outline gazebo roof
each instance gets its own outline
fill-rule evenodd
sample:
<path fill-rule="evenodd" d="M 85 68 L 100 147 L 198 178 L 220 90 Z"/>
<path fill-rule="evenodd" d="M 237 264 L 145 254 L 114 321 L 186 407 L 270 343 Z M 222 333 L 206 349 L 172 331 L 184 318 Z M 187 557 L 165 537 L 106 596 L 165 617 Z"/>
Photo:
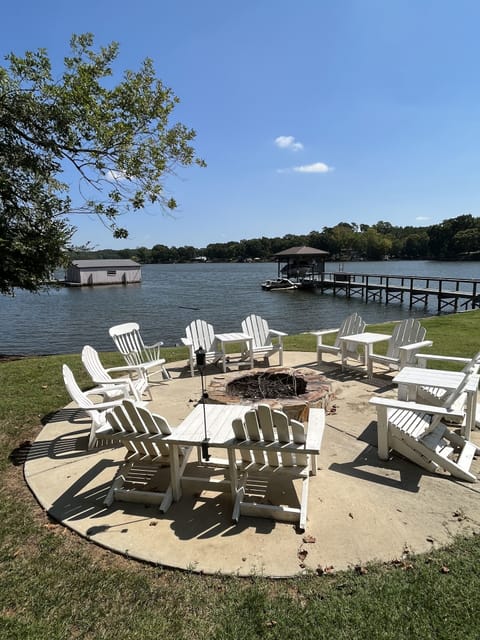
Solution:
<path fill-rule="evenodd" d="M 297 247 L 293 247 L 274 254 L 275 257 L 280 258 L 297 257 L 295 256 L 304 257 L 318 257 L 325 256 L 329 255 L 329 252 L 305 246 L 299 246 Z"/>

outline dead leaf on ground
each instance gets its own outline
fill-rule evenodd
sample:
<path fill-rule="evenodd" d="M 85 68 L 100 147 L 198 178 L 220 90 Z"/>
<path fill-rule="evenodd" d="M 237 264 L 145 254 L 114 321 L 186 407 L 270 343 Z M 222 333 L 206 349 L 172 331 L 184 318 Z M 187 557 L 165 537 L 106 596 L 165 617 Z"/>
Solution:
<path fill-rule="evenodd" d="M 302 539 L 304 543 L 308 543 L 306 544 L 312 543 L 316 543 L 316 539 L 314 536 L 307 534 L 308 535 L 304 535 Z"/>
<path fill-rule="evenodd" d="M 360 565 L 356 565 L 355 568 L 355 572 L 360 575 L 365 575 L 368 573 L 368 569 L 367 568 Z"/>
<path fill-rule="evenodd" d="M 298 559 L 302 562 L 305 560 L 309 552 L 304 549 L 300 549 L 297 554 Z"/>
<path fill-rule="evenodd" d="M 410 562 L 406 562 L 405 560 L 401 560 L 395 559 L 397 560 L 392 560 L 390 564 L 394 566 L 403 570 L 410 570 L 414 568 L 414 565 Z"/>
<path fill-rule="evenodd" d="M 333 566 L 332 565 L 327 567 L 324 570 L 326 574 L 333 575 L 335 574 L 335 570 Z"/>

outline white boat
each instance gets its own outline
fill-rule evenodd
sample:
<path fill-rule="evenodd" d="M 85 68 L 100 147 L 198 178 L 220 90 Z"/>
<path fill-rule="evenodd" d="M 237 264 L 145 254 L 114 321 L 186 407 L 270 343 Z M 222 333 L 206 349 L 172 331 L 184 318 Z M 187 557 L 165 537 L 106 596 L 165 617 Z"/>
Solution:
<path fill-rule="evenodd" d="M 262 289 L 270 291 L 271 290 L 290 290 L 298 288 L 298 284 L 287 278 L 278 278 L 274 280 L 267 280 L 261 284 Z"/>

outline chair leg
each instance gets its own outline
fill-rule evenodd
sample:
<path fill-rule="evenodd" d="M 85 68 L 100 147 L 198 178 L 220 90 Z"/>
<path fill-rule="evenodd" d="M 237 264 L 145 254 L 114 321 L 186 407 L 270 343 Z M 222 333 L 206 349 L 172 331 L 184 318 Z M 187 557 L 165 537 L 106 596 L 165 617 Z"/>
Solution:
<path fill-rule="evenodd" d="M 388 427 L 388 416 L 386 407 L 377 406 L 377 427 L 378 449 L 378 457 L 383 460 L 388 460 L 389 458 Z"/>
<path fill-rule="evenodd" d="M 171 379 L 171 375 L 168 370 L 164 367 L 162 367 L 162 378 L 166 380 L 167 380 Z"/>

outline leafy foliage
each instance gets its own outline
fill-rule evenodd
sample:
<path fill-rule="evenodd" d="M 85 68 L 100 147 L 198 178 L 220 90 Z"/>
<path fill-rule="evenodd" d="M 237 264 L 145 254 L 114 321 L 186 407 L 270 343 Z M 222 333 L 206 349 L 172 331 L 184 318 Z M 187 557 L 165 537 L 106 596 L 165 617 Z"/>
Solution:
<path fill-rule="evenodd" d="M 282 237 L 244 239 L 237 242 L 213 243 L 204 248 L 186 247 L 168 247 L 157 243 L 150 249 L 143 247 L 118 251 L 106 249 L 94 251 L 88 249 L 76 252 L 76 258 L 131 258 L 146 263 L 166 263 L 190 261 L 203 255 L 211 261 L 239 261 L 253 259 L 270 260 L 274 254 L 294 246 L 308 246 L 330 252 L 329 260 L 348 260 L 353 259 L 380 260 L 387 256 L 398 259 L 431 259 L 476 260 L 480 259 L 480 219 L 466 215 L 444 221 L 440 224 L 429 227 L 397 227 L 387 222 L 381 221 L 374 225 L 343 223 L 304 235 L 288 234 Z"/>
<path fill-rule="evenodd" d="M 50 60 L 44 48 L 21 56 L 7 55 L 8 67 L 0 67 L 0 271 L 0 293 L 12 293 L 16 286 L 36 292 L 55 268 L 65 261 L 65 250 L 74 230 L 66 216 L 70 213 L 95 213 L 117 238 L 127 237 L 128 232 L 116 223 L 119 214 L 153 205 L 163 211 L 173 211 L 177 205 L 174 199 L 165 195 L 161 180 L 178 166 L 205 165 L 204 161 L 197 157 L 191 143 L 195 137 L 195 131 L 178 122 L 170 123 L 178 98 L 156 78 L 152 60 L 146 59 L 137 71 L 125 71 L 122 81 L 112 85 L 113 66 L 118 54 L 118 46 L 115 42 L 95 52 L 93 34 L 73 35 L 71 42 L 71 55 L 64 58 L 64 70 L 60 80 L 53 77 Z M 68 185 L 62 174 L 70 165 L 78 175 L 81 197 L 80 205 L 72 206 Z"/>

